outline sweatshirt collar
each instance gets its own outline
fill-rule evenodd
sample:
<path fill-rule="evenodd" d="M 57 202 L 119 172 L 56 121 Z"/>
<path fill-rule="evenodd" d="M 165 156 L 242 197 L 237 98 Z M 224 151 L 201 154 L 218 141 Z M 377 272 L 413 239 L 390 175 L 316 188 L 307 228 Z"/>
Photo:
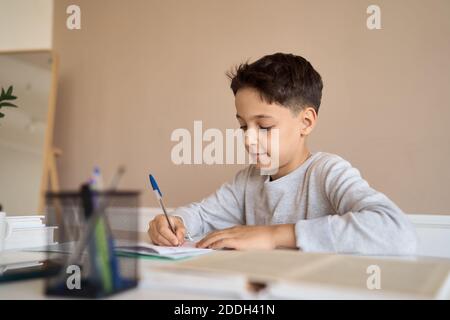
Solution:
<path fill-rule="evenodd" d="M 309 158 L 298 167 L 286 175 L 272 181 L 270 179 L 270 175 L 266 175 L 264 182 L 266 186 L 275 186 L 286 183 L 286 182 L 291 180 L 293 179 L 297 179 L 302 176 L 303 176 L 306 171 L 310 165 L 319 154 L 321 152 L 314 152 Z"/>

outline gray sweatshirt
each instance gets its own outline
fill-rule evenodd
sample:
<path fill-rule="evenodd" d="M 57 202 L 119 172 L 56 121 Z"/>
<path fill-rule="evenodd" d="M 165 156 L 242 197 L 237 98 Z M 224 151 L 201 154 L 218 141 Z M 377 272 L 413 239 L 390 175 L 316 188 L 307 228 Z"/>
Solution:
<path fill-rule="evenodd" d="M 233 181 L 224 184 L 213 194 L 200 202 L 177 208 L 172 214 L 181 217 L 189 233 L 194 237 L 203 235 L 211 231 L 239 225 L 260 225 L 295 224 L 296 245 L 301 251 L 312 252 L 354 253 L 372 255 L 412 255 L 416 254 L 417 238 L 415 230 L 406 215 L 386 196 L 370 187 L 357 170 L 348 162 L 336 155 L 317 151 L 299 167 L 287 175 L 273 181 L 266 175 L 261 175 L 259 170 L 253 164 L 238 172 Z"/>

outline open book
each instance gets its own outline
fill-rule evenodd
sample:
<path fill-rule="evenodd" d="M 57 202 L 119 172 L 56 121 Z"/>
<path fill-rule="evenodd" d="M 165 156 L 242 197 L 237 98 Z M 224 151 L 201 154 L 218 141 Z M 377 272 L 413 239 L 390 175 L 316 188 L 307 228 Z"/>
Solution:
<path fill-rule="evenodd" d="M 206 249 L 196 248 L 194 242 L 185 242 L 182 246 L 176 247 L 169 247 L 161 246 L 150 244 L 146 242 L 140 242 L 136 243 L 125 241 L 121 241 L 116 248 L 116 252 L 121 253 L 136 255 L 147 256 L 155 256 L 172 259 L 181 259 L 200 255 L 212 252 L 212 249 Z"/>
<path fill-rule="evenodd" d="M 330 254 L 306 253 L 290 250 L 259 251 L 217 251 L 209 255 L 164 266 L 166 272 L 172 270 L 179 274 L 185 271 L 223 272 L 244 275 L 250 283 L 266 284 L 266 289 L 263 293 L 265 298 L 288 299 L 392 299 L 450 299 L 450 260 L 440 259 L 412 258 L 408 259 L 397 257 L 370 257 Z"/>

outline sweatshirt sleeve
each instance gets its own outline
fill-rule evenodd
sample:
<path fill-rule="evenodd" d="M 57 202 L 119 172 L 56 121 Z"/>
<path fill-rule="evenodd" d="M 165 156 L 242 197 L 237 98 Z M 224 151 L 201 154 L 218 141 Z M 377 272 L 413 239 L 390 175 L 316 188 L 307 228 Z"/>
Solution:
<path fill-rule="evenodd" d="M 362 178 L 358 170 L 352 167 L 350 163 L 336 156 L 322 164 L 318 169 L 321 188 L 330 202 L 335 212 L 323 217 L 298 221 L 295 227 L 297 246 L 304 251 L 350 253 L 373 255 L 416 255 L 417 236 L 413 226 L 405 214 L 386 196 L 370 187 L 368 183 Z"/>
<path fill-rule="evenodd" d="M 228 228 L 237 225 L 241 225 L 245 224 L 244 217 L 244 198 L 245 188 L 249 172 L 251 167 L 247 167 L 237 173 L 233 180 L 224 184 L 213 194 L 199 202 L 193 203 L 176 209 L 171 215 L 180 217 L 183 221 L 186 228 L 190 235 L 194 237 L 203 235 L 211 231 L 215 230 Z"/>

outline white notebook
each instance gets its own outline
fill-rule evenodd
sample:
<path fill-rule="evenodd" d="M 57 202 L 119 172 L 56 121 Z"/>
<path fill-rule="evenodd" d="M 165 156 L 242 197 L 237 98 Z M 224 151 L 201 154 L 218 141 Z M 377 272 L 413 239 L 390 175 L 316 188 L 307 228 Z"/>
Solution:
<path fill-rule="evenodd" d="M 161 246 L 150 244 L 145 242 L 141 242 L 135 243 L 126 241 L 128 242 L 120 242 L 116 247 L 116 251 L 124 253 L 140 255 L 147 256 L 157 256 L 172 259 L 179 259 L 196 256 L 212 252 L 212 249 L 206 249 L 196 248 L 194 242 L 185 242 L 182 246 L 176 247 L 171 247 Z"/>

